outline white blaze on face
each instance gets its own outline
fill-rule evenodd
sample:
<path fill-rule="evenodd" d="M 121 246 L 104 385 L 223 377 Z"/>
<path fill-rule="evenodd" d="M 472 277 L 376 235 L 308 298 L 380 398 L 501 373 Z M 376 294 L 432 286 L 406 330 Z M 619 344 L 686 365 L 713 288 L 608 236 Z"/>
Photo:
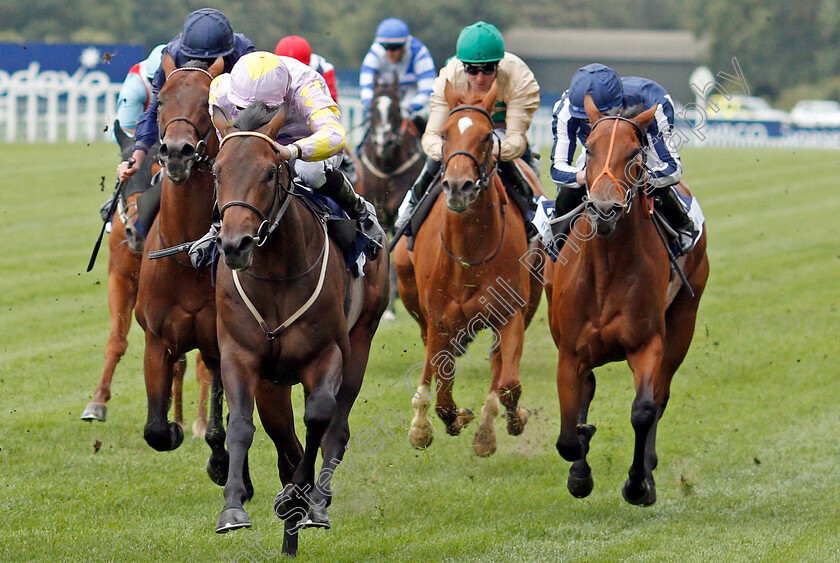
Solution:
<path fill-rule="evenodd" d="M 465 116 L 459 119 L 458 124 L 459 131 L 463 135 L 466 130 L 474 124 L 471 118 Z"/>
<path fill-rule="evenodd" d="M 379 96 L 376 100 L 376 109 L 379 114 L 379 123 L 376 129 L 376 141 L 379 146 L 383 145 L 385 141 L 385 136 L 390 130 L 390 124 L 388 118 L 392 101 L 390 97 L 386 96 Z"/>

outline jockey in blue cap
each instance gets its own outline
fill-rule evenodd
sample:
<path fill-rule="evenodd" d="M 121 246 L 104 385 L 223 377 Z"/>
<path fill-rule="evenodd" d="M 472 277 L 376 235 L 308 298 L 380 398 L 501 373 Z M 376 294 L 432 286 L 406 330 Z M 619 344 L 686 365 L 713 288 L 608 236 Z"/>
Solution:
<path fill-rule="evenodd" d="M 594 63 L 577 70 L 569 88 L 556 103 L 553 110 L 553 130 L 554 142 L 551 155 L 551 177 L 558 187 L 554 216 L 563 219 L 555 231 L 555 240 L 560 234 L 568 236 L 577 207 L 582 203 L 585 194 L 585 143 L 591 131 L 591 124 L 584 108 L 585 97 L 589 94 L 601 114 L 618 115 L 657 106 L 655 117 L 646 130 L 648 144 L 645 162 L 648 172 L 648 182 L 658 209 L 677 233 L 681 254 L 691 251 L 699 234 L 674 188 L 682 176 L 682 163 L 670 139 L 674 121 L 673 101 L 667 91 L 654 81 L 637 77 L 620 78 L 614 70 L 602 64 Z M 584 147 L 584 151 L 577 161 L 573 162 L 577 139 Z"/>
<path fill-rule="evenodd" d="M 182 33 L 175 37 L 166 46 L 162 54 L 169 54 L 178 68 L 184 66 L 190 60 L 200 60 L 212 64 L 217 57 L 222 57 L 225 63 L 224 72 L 230 72 L 236 62 L 245 54 L 255 51 L 253 42 L 242 34 L 234 33 L 227 17 L 220 11 L 210 8 L 202 8 L 191 13 L 186 17 Z M 159 139 L 157 94 L 163 86 L 167 78 L 161 66 L 154 76 L 152 87 L 154 98 L 136 125 L 134 150 L 131 160 L 122 162 L 118 167 L 117 174 L 120 181 L 125 181 L 138 171 L 148 149 Z M 155 192 L 156 201 L 138 202 L 138 218 L 135 224 L 138 234 L 144 238 L 156 215 L 160 205 L 159 192 Z"/>
<path fill-rule="evenodd" d="M 410 34 L 408 25 L 404 21 L 392 17 L 382 21 L 377 28 L 375 40 L 363 60 L 359 77 L 360 95 L 366 111 L 368 110 L 373 98 L 374 78 L 378 73 L 379 80 L 391 80 L 396 72 L 401 100 L 401 109 L 405 117 L 411 118 L 420 131 L 424 130 L 426 117 L 428 113 L 429 101 L 437 73 L 434 61 L 427 47 L 418 39 Z"/>
<path fill-rule="evenodd" d="M 152 86 L 152 79 L 160 66 L 162 58 L 162 53 L 166 45 L 162 44 L 155 46 L 145 60 L 135 64 L 129 71 L 119 92 L 117 106 L 117 119 L 122 130 L 133 137 L 137 121 L 143 114 L 153 99 Z M 116 134 L 112 129 L 111 135 L 112 141 L 117 142 Z"/>

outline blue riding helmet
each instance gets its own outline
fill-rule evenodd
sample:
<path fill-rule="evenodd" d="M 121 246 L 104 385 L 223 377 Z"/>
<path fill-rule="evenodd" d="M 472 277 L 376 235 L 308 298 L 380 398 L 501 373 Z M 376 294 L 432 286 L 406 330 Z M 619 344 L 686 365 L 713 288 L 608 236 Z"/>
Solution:
<path fill-rule="evenodd" d="M 588 119 L 584 106 L 584 102 L 586 94 L 590 95 L 599 111 L 605 113 L 623 102 L 623 86 L 618 74 L 611 68 L 599 63 L 592 63 L 577 70 L 572 80 L 569 90 L 570 112 L 573 117 L 580 119 Z"/>
<path fill-rule="evenodd" d="M 407 24 L 403 21 L 394 17 L 383 20 L 378 26 L 376 32 L 375 42 L 388 45 L 400 45 L 406 43 L 410 32 Z"/>
<path fill-rule="evenodd" d="M 235 47 L 233 30 L 227 17 L 220 11 L 210 8 L 203 8 L 190 13 L 186 18 L 181 37 L 181 52 L 188 58 L 213 59 L 220 56 L 224 57 L 234 51 Z"/>

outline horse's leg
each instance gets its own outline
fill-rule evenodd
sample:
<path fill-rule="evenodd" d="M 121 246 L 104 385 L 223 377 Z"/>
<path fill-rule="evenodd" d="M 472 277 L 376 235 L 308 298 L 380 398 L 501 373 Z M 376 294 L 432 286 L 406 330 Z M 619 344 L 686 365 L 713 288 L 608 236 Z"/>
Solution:
<path fill-rule="evenodd" d="M 294 474 L 292 483 L 286 485 L 275 500 L 274 509 L 278 517 L 287 521 L 291 518 L 306 517 L 313 502 L 311 495 L 313 494 L 316 458 L 326 430 L 334 418 L 337 406 L 336 391 L 342 379 L 343 365 L 343 355 L 337 343 L 325 350 L 317 360 L 306 366 L 300 371 L 300 378 L 305 390 L 305 403 L 304 422 L 306 426 L 306 436 L 303 456 Z"/>
<path fill-rule="evenodd" d="M 652 477 L 650 463 L 655 463 L 655 453 L 651 456 L 647 454 L 649 435 L 654 428 L 662 409 L 662 385 L 658 385 L 660 366 L 663 356 L 663 340 L 659 335 L 655 335 L 648 343 L 632 353 L 628 354 L 628 363 L 634 374 L 636 397 L 632 405 L 631 422 L 635 432 L 635 441 L 633 461 L 628 474 L 629 478 L 621 489 L 625 500 L 633 505 L 649 505 L 655 502 L 655 487 Z M 658 394 L 656 386 L 661 387 Z"/>
<path fill-rule="evenodd" d="M 583 381 L 581 402 L 578 420 L 577 433 L 583 448 L 583 456 L 572 463 L 567 481 L 567 486 L 571 494 L 577 498 L 583 498 L 589 495 L 593 489 L 594 483 L 591 473 L 591 469 L 586 460 L 590 445 L 590 441 L 596 430 L 595 426 L 587 423 L 588 415 L 588 410 L 595 392 L 596 384 L 594 373 L 590 370 Z"/>
<path fill-rule="evenodd" d="M 397 276 L 394 264 L 391 262 L 389 266 L 390 293 L 389 298 L 389 303 L 387 309 L 383 315 L 382 320 L 387 322 L 395 320 L 396 316 L 395 314 L 396 310 L 395 304 L 397 299 L 399 298 L 399 294 L 397 286 Z"/>
<path fill-rule="evenodd" d="M 336 396 L 336 411 L 322 439 L 322 448 L 323 464 L 315 485 L 306 522 L 306 527 L 329 527 L 330 523 L 326 508 L 331 505 L 332 493 L 332 477 L 343 458 L 350 435 L 350 430 L 348 420 L 351 409 L 358 395 L 364 377 L 375 327 L 368 325 L 356 325 L 350 334 L 351 357 L 345 369 L 341 386 Z M 394 418 L 404 426 L 406 422 L 392 409 L 385 408 L 374 421 L 386 436 L 393 437 L 394 433 L 383 423 L 386 419 L 385 410 L 391 410 L 389 418 Z"/>
<path fill-rule="evenodd" d="M 576 356 L 562 347 L 558 347 L 557 386 L 561 412 L 561 430 L 556 443 L 557 452 L 567 461 L 574 462 L 581 459 L 584 455 L 584 447 L 578 431 L 578 423 L 583 402 L 584 384 L 584 376 L 590 371 L 581 365 Z"/>
<path fill-rule="evenodd" d="M 469 409 L 457 407 L 452 394 L 457 367 L 455 363 L 455 358 L 451 351 L 451 345 L 448 341 L 448 335 L 441 334 L 437 328 L 428 332 L 428 341 L 426 345 L 426 364 L 434 375 L 437 383 L 437 391 L 436 412 L 446 426 L 447 433 L 453 436 L 459 435 L 461 431 L 474 417 L 473 412 Z"/>
<path fill-rule="evenodd" d="M 497 446 L 494 425 L 494 420 L 499 414 L 501 406 L 499 399 L 498 386 L 502 371 L 502 364 L 499 354 L 499 346 L 491 352 L 491 366 L 492 378 L 489 392 L 482 407 L 479 424 L 474 439 L 474 453 L 480 457 L 487 457 L 495 453 Z"/>
<path fill-rule="evenodd" d="M 174 365 L 173 378 L 172 399 L 172 403 L 174 414 L 174 421 L 183 428 L 183 380 L 187 365 L 186 357 L 182 356 Z"/>
<path fill-rule="evenodd" d="M 243 350 L 228 353 L 223 349 L 221 367 L 209 357 L 205 357 L 205 362 L 214 379 L 213 394 L 217 392 L 215 385 L 219 367 L 222 368 L 225 394 L 229 410 L 229 416 L 226 439 L 229 455 L 227 478 L 224 489 L 225 504 L 217 522 L 216 532 L 220 533 L 251 526 L 250 519 L 242 504 L 249 498 L 249 493 L 245 480 L 247 468 L 247 453 L 252 443 L 255 430 L 253 419 L 255 396 L 261 359 Z M 214 423 L 213 414 L 215 406 L 211 405 L 211 419 L 208 427 L 208 437 Z M 208 460 L 208 473 L 211 464 Z"/>
<path fill-rule="evenodd" d="M 148 414 L 144 432 L 144 438 L 150 446 L 159 451 L 167 451 L 176 449 L 182 443 L 184 435 L 181 426 L 174 422 L 168 422 L 168 410 L 171 396 L 174 365 L 177 360 L 169 351 L 166 342 L 147 330 L 144 367 Z"/>
<path fill-rule="evenodd" d="M 91 400 L 84 410 L 80 418 L 84 420 L 97 420 L 105 422 L 107 414 L 106 402 L 110 399 L 112 379 L 115 369 L 128 347 L 127 335 L 132 321 L 131 313 L 136 303 L 137 291 L 137 274 L 139 263 L 126 246 L 117 243 L 117 239 L 124 240 L 124 236 L 120 237 L 115 228 L 109 239 L 110 254 L 109 261 L 108 297 L 110 319 L 110 331 L 105 354 L 106 361 L 100 381 Z"/>
<path fill-rule="evenodd" d="M 519 370 L 524 341 L 525 321 L 522 315 L 517 314 L 510 318 L 508 323 L 499 328 L 500 337 L 501 341 L 498 348 L 502 364 L 501 375 L 498 386 L 500 403 L 506 408 L 507 430 L 510 435 L 520 435 L 523 431 L 526 424 L 531 414 L 530 410 L 517 406 L 521 392 L 521 385 L 519 375 Z"/>
<path fill-rule="evenodd" d="M 212 377 L 205 365 L 202 356 L 199 351 L 196 357 L 196 376 L 199 386 L 199 390 L 198 409 L 195 422 L 192 424 L 193 437 L 199 437 L 205 436 L 208 424 L 207 403 Z"/>
<path fill-rule="evenodd" d="M 223 486 L 228 482 L 229 455 L 225 448 L 226 434 L 222 418 L 224 395 L 220 365 L 218 359 L 202 355 L 202 360 L 210 376 L 210 402 L 209 417 L 204 436 L 207 443 L 211 450 L 211 454 L 206 464 L 206 470 L 211 480 L 218 485 Z"/>

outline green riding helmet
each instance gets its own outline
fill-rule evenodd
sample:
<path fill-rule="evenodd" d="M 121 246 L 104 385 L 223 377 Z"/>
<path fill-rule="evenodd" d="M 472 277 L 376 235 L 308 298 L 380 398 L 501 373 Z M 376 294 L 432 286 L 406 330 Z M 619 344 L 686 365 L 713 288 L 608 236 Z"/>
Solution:
<path fill-rule="evenodd" d="M 503 37 L 498 29 L 494 25 L 480 21 L 464 28 L 459 35 L 456 46 L 456 57 L 465 64 L 477 64 L 497 62 L 503 58 L 505 53 Z"/>

